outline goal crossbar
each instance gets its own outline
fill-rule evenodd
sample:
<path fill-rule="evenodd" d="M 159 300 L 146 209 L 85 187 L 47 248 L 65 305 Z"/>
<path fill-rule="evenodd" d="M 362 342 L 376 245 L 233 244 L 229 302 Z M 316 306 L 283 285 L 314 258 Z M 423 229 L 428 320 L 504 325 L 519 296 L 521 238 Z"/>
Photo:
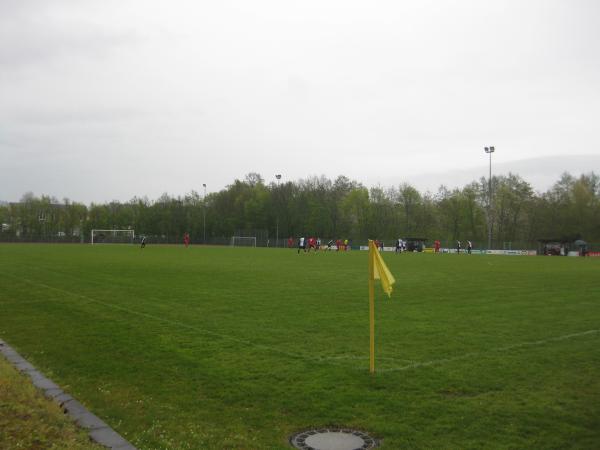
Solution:
<path fill-rule="evenodd" d="M 236 242 L 238 246 L 242 245 L 243 246 L 249 246 L 256 247 L 257 238 L 255 237 L 241 236 L 232 236 L 231 241 L 231 246 L 236 246 Z"/>

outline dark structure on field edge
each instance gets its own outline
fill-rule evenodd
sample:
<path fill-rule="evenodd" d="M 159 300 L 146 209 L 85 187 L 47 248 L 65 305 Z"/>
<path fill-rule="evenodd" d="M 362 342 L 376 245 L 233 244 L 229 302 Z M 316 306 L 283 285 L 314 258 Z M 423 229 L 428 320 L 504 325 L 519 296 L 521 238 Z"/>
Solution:
<path fill-rule="evenodd" d="M 427 238 L 423 237 L 407 237 L 404 239 L 406 243 L 406 250 L 411 252 L 415 251 L 420 252 L 422 252 L 426 246 L 426 244 Z"/>
<path fill-rule="evenodd" d="M 580 239 L 558 238 L 554 238 L 552 239 L 538 239 L 539 248 L 538 249 L 538 254 L 549 256 L 568 256 L 569 251 L 577 251 L 580 256 L 586 256 L 588 252 L 588 243 Z"/>

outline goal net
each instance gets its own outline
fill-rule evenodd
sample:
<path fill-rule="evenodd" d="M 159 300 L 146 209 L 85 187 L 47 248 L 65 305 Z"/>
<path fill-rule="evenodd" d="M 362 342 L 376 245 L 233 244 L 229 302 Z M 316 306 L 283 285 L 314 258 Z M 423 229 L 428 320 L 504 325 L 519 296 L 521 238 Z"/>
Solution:
<path fill-rule="evenodd" d="M 109 229 L 111 230 L 93 229 L 91 232 L 91 244 L 110 243 L 123 243 L 130 244 L 134 243 L 135 233 L 132 229 L 125 230 Z"/>
<path fill-rule="evenodd" d="M 231 246 L 239 246 L 252 247 L 256 247 L 256 237 L 233 236 L 231 240 Z"/>

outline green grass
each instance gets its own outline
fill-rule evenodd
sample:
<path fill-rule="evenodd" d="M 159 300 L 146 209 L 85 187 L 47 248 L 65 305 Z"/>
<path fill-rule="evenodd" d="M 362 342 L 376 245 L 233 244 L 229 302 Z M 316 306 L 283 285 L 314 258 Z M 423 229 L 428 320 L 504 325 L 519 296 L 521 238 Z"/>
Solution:
<path fill-rule="evenodd" d="M 19 373 L 0 354 L 0 446 L 3 450 L 32 449 L 73 450 L 102 450 L 106 448 L 92 443 L 88 435 L 68 419 L 57 404 L 51 400 L 45 398 L 42 393 L 35 388 L 28 377 Z"/>
<path fill-rule="evenodd" d="M 311 427 L 338 426 L 355 427 L 383 440 L 382 448 L 599 448 L 600 438 L 600 259 L 413 254 L 383 255 L 398 282 L 391 300 L 376 290 L 376 375 L 368 374 L 368 305 L 366 252 L 297 255 L 295 250 L 209 248 L 105 246 L 1 245 L 0 250 L 0 336 L 134 444 L 144 449 L 227 448 L 267 449 L 286 448 L 289 434 Z"/>

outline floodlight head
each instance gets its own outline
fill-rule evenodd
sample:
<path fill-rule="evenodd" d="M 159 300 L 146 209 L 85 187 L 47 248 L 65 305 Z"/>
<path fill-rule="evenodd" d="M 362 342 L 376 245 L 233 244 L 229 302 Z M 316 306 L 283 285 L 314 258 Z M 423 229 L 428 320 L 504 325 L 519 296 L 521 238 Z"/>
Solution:
<path fill-rule="evenodd" d="M 488 153 L 489 153 L 489 148 L 488 147 L 484 147 L 485 152 Z"/>
<path fill-rule="evenodd" d="M 206 188 L 206 184 L 204 183 L 203 182 L 203 187 Z"/>
<path fill-rule="evenodd" d="M 280 175 L 282 174 L 276 174 L 275 176 L 277 180 L 280 180 L 282 176 Z"/>
<path fill-rule="evenodd" d="M 495 147 L 493 146 L 491 146 L 490 149 L 490 153 L 495 151 Z"/>

